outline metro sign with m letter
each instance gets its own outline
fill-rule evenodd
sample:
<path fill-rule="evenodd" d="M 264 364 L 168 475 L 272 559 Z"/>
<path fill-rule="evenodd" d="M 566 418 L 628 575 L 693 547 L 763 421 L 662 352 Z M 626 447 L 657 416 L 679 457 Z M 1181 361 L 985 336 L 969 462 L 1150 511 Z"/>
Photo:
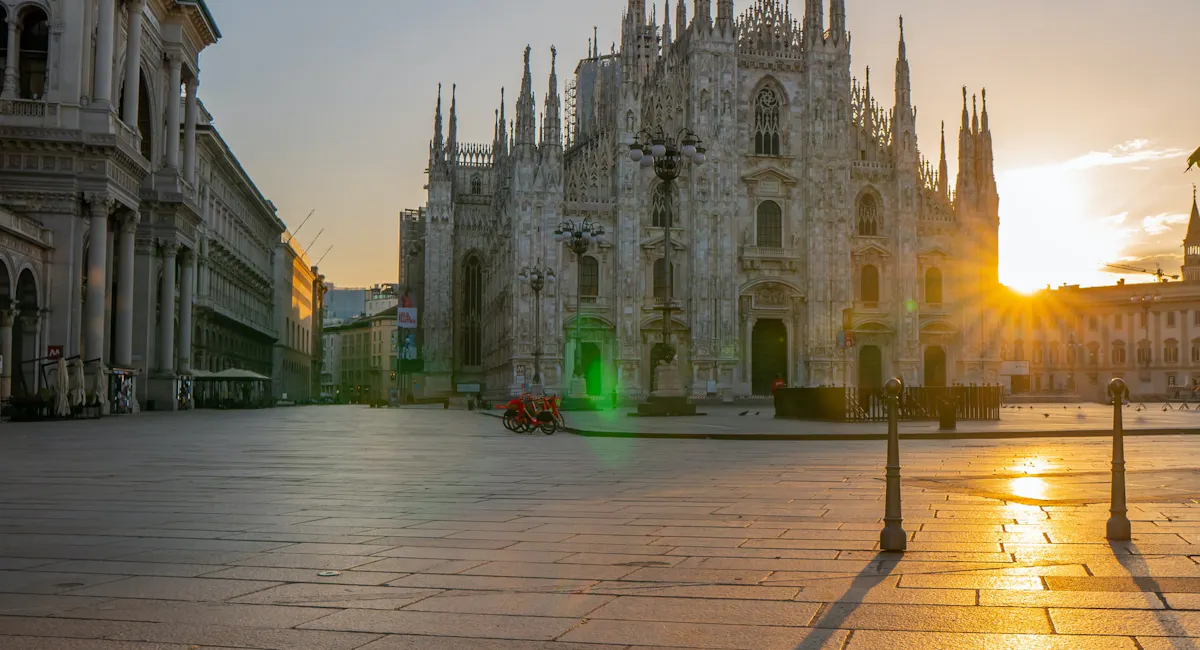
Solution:
<path fill-rule="evenodd" d="M 398 308 L 397 315 L 397 327 L 400 329 L 417 329 L 418 325 L 417 308 Z"/>

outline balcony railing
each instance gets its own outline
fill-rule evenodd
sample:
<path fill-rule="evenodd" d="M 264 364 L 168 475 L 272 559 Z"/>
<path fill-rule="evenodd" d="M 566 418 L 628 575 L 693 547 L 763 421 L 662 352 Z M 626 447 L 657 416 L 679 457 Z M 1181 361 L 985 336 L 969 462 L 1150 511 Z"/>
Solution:
<path fill-rule="evenodd" d="M 38 100 L 15 99 L 13 100 L 0 100 L 0 115 L 5 115 L 17 117 L 40 118 L 45 117 L 47 108 L 46 102 Z"/>
<path fill-rule="evenodd" d="M 764 259 L 786 261 L 797 260 L 801 260 L 801 252 L 795 249 L 779 247 L 747 246 L 743 248 L 743 257 L 750 259 Z"/>

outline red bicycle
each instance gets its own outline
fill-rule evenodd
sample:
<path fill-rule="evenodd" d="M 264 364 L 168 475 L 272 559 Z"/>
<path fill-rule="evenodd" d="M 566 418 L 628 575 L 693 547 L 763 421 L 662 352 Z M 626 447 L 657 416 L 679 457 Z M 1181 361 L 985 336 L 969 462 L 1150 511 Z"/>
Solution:
<path fill-rule="evenodd" d="M 546 435 L 552 435 L 556 432 L 558 423 L 555 416 L 557 409 L 556 405 L 550 404 L 551 408 L 547 408 L 546 399 L 535 399 L 529 392 L 509 401 L 503 419 L 503 423 L 506 429 L 519 433 L 530 433 L 539 430 Z"/>

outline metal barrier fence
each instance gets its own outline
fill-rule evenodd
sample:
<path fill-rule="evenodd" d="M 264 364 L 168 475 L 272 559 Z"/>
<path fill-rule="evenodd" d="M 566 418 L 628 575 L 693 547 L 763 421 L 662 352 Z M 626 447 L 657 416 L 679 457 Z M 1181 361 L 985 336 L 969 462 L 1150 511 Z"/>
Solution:
<path fill-rule="evenodd" d="M 837 388 L 790 388 L 777 390 L 775 396 L 776 418 L 821 420 L 847 422 L 887 422 L 887 402 L 883 389 Z M 918 387 L 904 388 L 899 397 L 899 420 L 904 421 L 930 421 L 938 419 L 943 403 L 952 404 L 958 421 L 996 421 L 1000 419 L 1003 390 L 1001 386 L 953 386 L 949 387 Z"/>

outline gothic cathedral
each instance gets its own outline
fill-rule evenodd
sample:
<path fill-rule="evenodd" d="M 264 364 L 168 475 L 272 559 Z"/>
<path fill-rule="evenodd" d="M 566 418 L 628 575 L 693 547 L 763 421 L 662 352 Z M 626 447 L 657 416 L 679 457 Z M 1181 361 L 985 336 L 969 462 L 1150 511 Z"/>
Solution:
<path fill-rule="evenodd" d="M 777 375 L 792 385 L 878 387 L 886 376 L 901 376 L 909 386 L 997 382 L 1001 361 L 989 302 L 998 294 L 998 204 L 985 91 L 981 105 L 964 88 L 956 188 L 949 188 L 944 127 L 938 166 L 921 155 L 917 142 L 909 65 L 901 20 L 894 101 L 888 109 L 871 95 L 870 70 L 862 84 L 851 76 L 851 38 L 846 27 L 846 0 L 830 0 L 828 24 L 822 0 L 807 0 L 802 22 L 791 17 L 786 0 L 757 0 L 739 17 L 730 1 L 695 0 L 691 17 L 683 0 L 657 24 L 642 0 L 628 0 L 620 44 L 604 55 L 594 42 L 560 96 L 554 51 L 548 88 L 538 120 L 527 49 L 514 122 L 508 122 L 502 89 L 491 144 L 468 144 L 457 141 L 457 105 L 452 97 L 445 129 L 440 90 L 428 172 L 421 321 L 426 395 L 453 393 L 457 384 L 480 384 L 489 396 L 511 395 L 532 381 L 536 361 L 547 390 L 567 394 L 572 377 L 584 377 L 589 395 L 642 395 L 650 389 L 650 351 L 669 328 L 689 394 L 766 395 Z M 686 166 L 670 189 L 628 156 L 638 131 L 660 127 L 669 135 L 688 127 L 705 141 L 708 163 Z M 579 259 L 553 238 L 559 223 L 586 219 L 602 225 L 607 234 Z M 523 266 L 552 268 L 557 277 L 536 293 L 518 278 Z M 656 306 L 669 294 L 679 303 L 667 329 Z M 663 263 L 665 229 L 670 228 L 671 270 Z"/>

